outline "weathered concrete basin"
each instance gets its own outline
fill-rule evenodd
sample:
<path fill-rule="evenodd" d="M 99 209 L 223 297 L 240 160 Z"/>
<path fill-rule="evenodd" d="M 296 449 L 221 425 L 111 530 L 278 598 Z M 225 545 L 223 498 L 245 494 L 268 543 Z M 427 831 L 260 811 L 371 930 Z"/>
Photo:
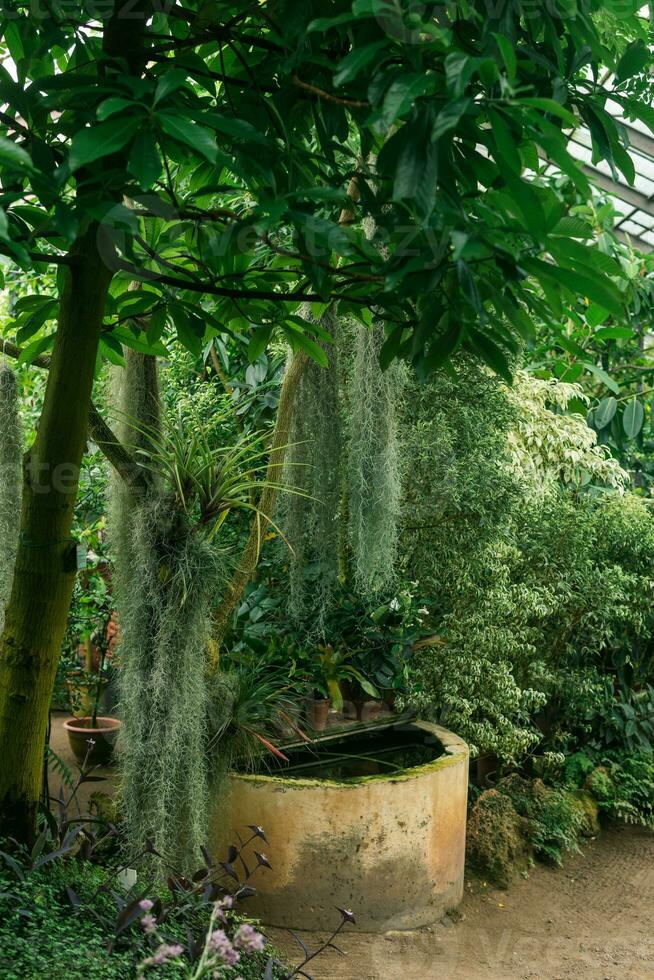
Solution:
<path fill-rule="evenodd" d="M 274 870 L 263 870 L 256 875 L 257 896 L 248 901 L 248 909 L 267 924 L 304 929 L 326 929 L 338 923 L 337 906 L 353 909 L 361 930 L 414 929 L 434 921 L 460 902 L 463 891 L 468 770 L 468 749 L 465 743 L 447 730 L 426 722 L 413 720 L 408 726 L 424 744 L 434 746 L 431 761 L 388 774 L 359 776 L 348 780 L 296 778 L 286 775 L 230 775 L 227 806 L 215 834 L 215 843 L 221 850 L 228 841 L 225 833 L 254 823 L 263 826 L 269 842 L 267 854 Z"/>

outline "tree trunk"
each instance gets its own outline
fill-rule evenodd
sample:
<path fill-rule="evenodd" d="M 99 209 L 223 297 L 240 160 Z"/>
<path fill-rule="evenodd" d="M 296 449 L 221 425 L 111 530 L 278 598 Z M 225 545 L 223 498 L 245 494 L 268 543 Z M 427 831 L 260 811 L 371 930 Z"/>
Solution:
<path fill-rule="evenodd" d="M 98 254 L 96 239 L 97 228 L 94 224 L 77 240 L 70 253 L 73 260 L 60 301 L 58 328 L 36 441 L 25 458 L 21 531 L 12 587 L 0 647 L 0 834 L 28 841 L 34 833 L 48 712 L 76 571 L 76 544 L 70 538 L 81 463 L 85 448 L 94 370 L 105 303 L 111 275 Z"/>
<path fill-rule="evenodd" d="M 277 486 L 267 485 L 262 491 L 258 505 L 258 512 L 254 515 L 249 536 L 241 554 L 237 567 L 219 606 L 215 611 L 209 648 L 210 672 L 218 668 L 220 649 L 230 624 L 231 618 L 240 601 L 247 584 L 257 569 L 261 546 L 270 523 L 278 493 Z M 309 359 L 302 351 L 291 358 L 282 384 L 276 422 L 266 475 L 266 483 L 279 485 L 282 481 L 284 461 L 290 433 L 296 392 Z"/>

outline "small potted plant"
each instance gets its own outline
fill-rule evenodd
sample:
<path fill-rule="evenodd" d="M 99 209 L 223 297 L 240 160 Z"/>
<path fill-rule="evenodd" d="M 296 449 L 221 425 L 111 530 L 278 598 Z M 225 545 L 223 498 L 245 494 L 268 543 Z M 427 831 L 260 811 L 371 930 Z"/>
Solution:
<path fill-rule="evenodd" d="M 319 656 L 311 661 L 308 667 L 309 681 L 318 697 L 307 700 L 307 721 L 314 731 L 321 731 L 326 728 L 330 708 L 339 713 L 343 711 L 344 699 L 341 685 L 346 682 L 350 684 L 356 684 L 372 698 L 379 698 L 379 693 L 373 684 L 349 661 L 350 655 L 347 650 L 334 650 L 331 643 L 317 647 Z"/>
<path fill-rule="evenodd" d="M 106 672 L 108 651 L 114 640 L 114 634 L 108 627 L 108 622 L 103 622 L 102 627 L 88 638 L 83 645 L 86 670 L 73 672 L 69 680 L 69 690 L 74 717 L 65 721 L 64 725 L 72 749 L 79 763 L 106 764 L 112 759 L 116 739 L 121 723 L 118 719 L 99 714 L 100 699 L 107 680 Z"/>

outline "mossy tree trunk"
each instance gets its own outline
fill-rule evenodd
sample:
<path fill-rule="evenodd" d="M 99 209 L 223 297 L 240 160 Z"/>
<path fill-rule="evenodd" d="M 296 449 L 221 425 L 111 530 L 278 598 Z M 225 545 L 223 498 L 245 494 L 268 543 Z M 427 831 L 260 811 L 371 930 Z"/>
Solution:
<path fill-rule="evenodd" d="M 20 536 L 12 586 L 0 646 L 0 834 L 28 841 L 33 834 L 39 797 L 44 744 L 49 706 L 76 573 L 76 546 L 70 538 L 81 463 L 86 444 L 88 417 L 99 337 L 111 275 L 97 251 L 97 226 L 90 226 L 70 250 L 71 263 L 61 297 L 57 333 L 37 437 L 24 462 L 24 484 Z"/>
<path fill-rule="evenodd" d="M 250 532 L 233 576 L 228 585 L 221 603 L 214 613 L 211 640 L 209 646 L 209 667 L 212 672 L 218 668 L 220 649 L 230 624 L 231 619 L 242 597 L 246 586 L 256 571 L 263 541 L 270 524 L 270 517 L 274 510 L 278 492 L 277 488 L 282 482 L 283 467 L 291 429 L 296 393 L 309 360 L 306 354 L 300 352 L 293 355 L 287 368 L 282 385 L 275 427 L 266 474 L 266 485 L 262 491 L 257 510 L 253 518 Z"/>

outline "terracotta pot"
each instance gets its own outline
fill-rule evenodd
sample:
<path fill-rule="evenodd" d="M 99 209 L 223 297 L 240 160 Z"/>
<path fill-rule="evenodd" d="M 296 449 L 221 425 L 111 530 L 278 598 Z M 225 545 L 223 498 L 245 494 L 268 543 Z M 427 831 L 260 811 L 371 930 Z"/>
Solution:
<path fill-rule="evenodd" d="M 64 721 L 63 726 L 67 732 L 70 745 L 78 762 L 82 763 L 86 762 L 94 765 L 107 763 L 111 760 L 117 735 L 121 725 L 120 720 L 110 717 L 98 716 L 95 727 L 90 727 L 91 718 L 74 718 Z M 93 746 L 89 749 L 90 740 L 94 742 Z"/>
<path fill-rule="evenodd" d="M 327 725 L 327 720 L 331 702 L 327 699 L 309 699 L 307 702 L 307 724 L 315 731 L 324 731 Z"/>
<path fill-rule="evenodd" d="M 361 721 L 366 722 L 374 720 L 380 716 L 383 713 L 385 706 L 382 701 L 374 700 L 369 700 L 364 703 L 359 716 Z"/>
<path fill-rule="evenodd" d="M 497 776 L 498 760 L 497 756 L 493 754 L 486 754 L 478 757 L 476 761 L 476 779 L 477 785 L 486 788 L 493 786 Z"/>

